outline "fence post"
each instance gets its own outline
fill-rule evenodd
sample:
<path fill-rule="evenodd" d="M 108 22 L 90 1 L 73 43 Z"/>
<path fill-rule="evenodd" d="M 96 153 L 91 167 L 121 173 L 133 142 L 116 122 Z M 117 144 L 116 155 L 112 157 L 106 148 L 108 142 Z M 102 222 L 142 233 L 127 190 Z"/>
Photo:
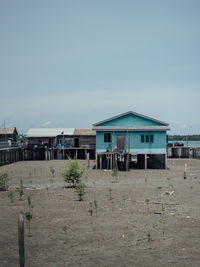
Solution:
<path fill-rule="evenodd" d="M 87 153 L 87 163 L 88 163 L 87 167 L 89 170 L 90 166 L 90 155 L 91 154 Z"/>
<path fill-rule="evenodd" d="M 19 254 L 19 263 L 20 267 L 24 267 L 25 266 L 25 262 L 24 245 L 24 216 L 23 212 L 20 212 L 18 215 L 18 238 Z"/>

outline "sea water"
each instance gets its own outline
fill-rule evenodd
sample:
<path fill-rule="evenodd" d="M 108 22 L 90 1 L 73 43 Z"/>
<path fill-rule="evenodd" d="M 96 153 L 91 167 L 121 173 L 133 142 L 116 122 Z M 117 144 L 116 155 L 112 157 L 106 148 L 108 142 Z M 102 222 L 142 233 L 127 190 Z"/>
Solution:
<path fill-rule="evenodd" d="M 180 141 L 184 143 L 184 146 L 193 147 L 200 147 L 200 141 L 193 141 L 187 140 L 189 141 Z M 178 141 L 173 141 L 173 143 L 177 142 Z"/>

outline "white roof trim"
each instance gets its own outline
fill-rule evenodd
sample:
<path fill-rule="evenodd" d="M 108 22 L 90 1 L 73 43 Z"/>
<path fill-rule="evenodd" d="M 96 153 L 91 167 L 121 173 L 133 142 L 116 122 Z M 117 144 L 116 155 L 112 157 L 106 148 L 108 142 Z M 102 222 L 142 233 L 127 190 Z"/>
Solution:
<path fill-rule="evenodd" d="M 96 126 L 92 128 L 94 129 L 92 130 L 99 131 L 166 131 L 171 129 L 167 126 Z"/>

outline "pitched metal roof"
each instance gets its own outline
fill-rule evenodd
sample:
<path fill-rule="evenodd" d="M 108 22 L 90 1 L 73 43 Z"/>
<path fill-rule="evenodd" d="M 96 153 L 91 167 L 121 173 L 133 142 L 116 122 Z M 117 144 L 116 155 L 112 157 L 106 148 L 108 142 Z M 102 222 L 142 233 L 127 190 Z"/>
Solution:
<path fill-rule="evenodd" d="M 27 133 L 27 137 L 55 137 L 61 135 L 67 135 L 71 136 L 74 135 L 79 136 L 83 135 L 88 136 L 94 136 L 97 134 L 91 129 L 85 129 L 65 128 L 30 128 Z"/>
<path fill-rule="evenodd" d="M 55 137 L 59 135 L 73 135 L 74 133 L 74 128 L 30 128 L 27 133 L 27 137 Z"/>
<path fill-rule="evenodd" d="M 16 127 L 0 127 L 0 134 L 5 134 L 3 135 L 8 134 L 14 134 L 14 133 L 16 129 L 16 134 L 17 132 Z"/>
<path fill-rule="evenodd" d="M 81 135 L 86 136 L 95 136 L 96 135 L 96 131 L 95 133 L 92 129 L 88 129 L 84 128 L 80 129 L 76 128 L 74 132 L 74 135 L 81 136 Z"/>
<path fill-rule="evenodd" d="M 112 120 L 116 119 L 129 114 L 133 114 L 133 115 L 137 116 L 153 121 L 164 125 L 165 126 L 169 126 L 169 124 L 165 122 L 157 120 L 153 118 L 137 113 L 132 111 L 128 111 L 128 112 L 123 113 L 116 116 L 114 116 L 110 118 L 104 120 L 96 123 L 92 125 L 94 126 L 98 126 L 98 125 L 106 122 Z"/>
<path fill-rule="evenodd" d="M 129 131 L 164 131 L 169 130 L 171 129 L 167 126 L 95 126 L 94 125 L 93 130 L 100 131 L 106 131 L 104 130 L 111 131 Z"/>

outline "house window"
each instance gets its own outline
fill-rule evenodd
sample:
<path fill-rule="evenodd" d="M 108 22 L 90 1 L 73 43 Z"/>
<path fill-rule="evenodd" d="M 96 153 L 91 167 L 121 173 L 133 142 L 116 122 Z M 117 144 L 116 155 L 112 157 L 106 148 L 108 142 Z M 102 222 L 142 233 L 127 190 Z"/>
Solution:
<path fill-rule="evenodd" d="M 144 143 L 144 135 L 141 135 L 141 142 Z"/>
<path fill-rule="evenodd" d="M 153 143 L 154 141 L 154 136 L 152 135 L 150 135 L 150 142 Z"/>
<path fill-rule="evenodd" d="M 146 142 L 149 142 L 149 135 L 146 135 Z"/>
<path fill-rule="evenodd" d="M 112 137 L 111 133 L 104 133 L 104 142 L 112 142 Z"/>

